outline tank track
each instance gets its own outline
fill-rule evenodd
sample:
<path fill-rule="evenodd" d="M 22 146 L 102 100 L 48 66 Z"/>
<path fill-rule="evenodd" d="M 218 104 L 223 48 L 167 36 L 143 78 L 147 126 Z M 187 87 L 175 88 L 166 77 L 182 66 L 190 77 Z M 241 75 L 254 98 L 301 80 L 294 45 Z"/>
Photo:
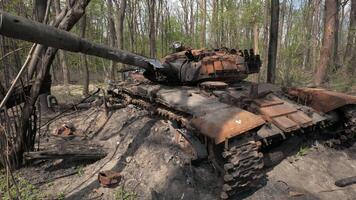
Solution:
<path fill-rule="evenodd" d="M 223 190 L 220 196 L 221 199 L 231 199 L 235 195 L 244 191 L 246 191 L 252 188 L 258 187 L 264 177 L 262 169 L 264 165 L 263 162 L 263 154 L 258 151 L 261 144 L 262 143 L 254 141 L 253 137 L 238 139 L 234 139 L 230 148 L 225 149 L 223 153 L 223 158 L 225 159 L 224 170 L 224 181 Z"/>
<path fill-rule="evenodd" d="M 345 111 L 345 121 L 344 125 L 345 135 L 341 139 L 346 141 L 347 140 L 354 140 L 356 136 L 356 107 L 354 106 L 352 107 L 351 107 Z"/>
<path fill-rule="evenodd" d="M 257 141 L 252 137 L 236 138 L 230 139 L 229 143 L 229 148 L 225 148 L 219 157 L 222 157 L 224 163 L 218 162 L 214 162 L 215 165 L 219 164 L 223 166 L 216 166 L 221 169 L 224 175 L 224 183 L 220 197 L 222 199 L 232 199 L 234 195 L 258 186 L 264 177 L 262 169 L 264 165 L 263 160 L 263 154 L 259 150 L 261 143 Z M 175 111 L 160 105 L 153 104 L 148 100 L 134 96 L 127 92 L 120 92 L 119 96 L 123 99 L 125 105 L 132 104 L 147 110 L 153 114 L 160 116 L 165 119 L 173 120 L 180 123 L 184 128 L 195 131 L 189 124 L 189 119 L 185 117 L 183 113 L 178 113 Z"/>

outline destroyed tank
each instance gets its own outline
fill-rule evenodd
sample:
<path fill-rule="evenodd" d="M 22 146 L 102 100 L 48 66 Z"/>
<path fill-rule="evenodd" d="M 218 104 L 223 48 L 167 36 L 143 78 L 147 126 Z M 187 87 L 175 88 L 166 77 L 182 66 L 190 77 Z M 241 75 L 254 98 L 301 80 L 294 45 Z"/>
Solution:
<path fill-rule="evenodd" d="M 296 134 L 322 132 L 326 130 L 332 130 L 342 141 L 354 140 L 356 128 L 356 97 L 336 92 L 315 88 L 291 88 L 283 91 L 274 85 L 265 83 L 258 84 L 245 81 L 249 74 L 258 73 L 260 69 L 261 63 L 259 56 L 254 54 L 253 50 L 240 51 L 224 48 L 213 50 L 202 49 L 198 50 L 188 49 L 169 54 L 160 61 L 120 50 L 93 43 L 66 32 L 23 18 L 1 12 L 0 34 L 74 52 L 80 52 L 101 57 L 141 68 L 145 72 L 134 72 L 131 80 L 111 85 L 109 91 L 111 102 L 127 105 L 132 104 L 146 110 L 153 115 L 159 116 L 170 121 L 177 131 L 194 150 L 195 161 L 209 159 L 221 173 L 224 182 L 221 194 L 221 199 L 233 199 L 234 195 L 259 186 L 265 180 L 263 150 Z"/>

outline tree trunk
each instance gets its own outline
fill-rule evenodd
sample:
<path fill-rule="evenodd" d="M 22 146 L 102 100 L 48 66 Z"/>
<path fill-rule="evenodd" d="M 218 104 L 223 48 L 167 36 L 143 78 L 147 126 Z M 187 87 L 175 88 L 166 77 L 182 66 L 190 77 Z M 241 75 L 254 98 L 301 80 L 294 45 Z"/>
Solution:
<path fill-rule="evenodd" d="M 311 34 L 312 39 L 312 43 L 311 58 L 311 69 L 313 69 L 313 71 L 316 67 L 318 56 L 317 55 L 319 45 L 319 41 L 320 21 L 320 8 L 321 0 L 315 0 L 313 3 L 314 10 L 313 15 L 313 19 L 312 36 Z"/>
<path fill-rule="evenodd" d="M 194 2 L 195 2 L 194 0 L 190 0 L 190 35 L 192 39 L 192 46 L 194 43 L 195 36 L 194 38 L 195 33 L 194 26 L 195 22 L 194 15 Z"/>
<path fill-rule="evenodd" d="M 82 65 L 84 69 L 83 72 L 84 70 L 83 77 L 84 75 L 83 89 L 83 94 L 84 96 L 88 96 L 89 92 L 89 72 L 87 58 L 85 54 L 80 54 Z M 85 38 L 86 32 L 86 15 L 84 14 L 80 22 L 80 34 L 81 38 Z"/>
<path fill-rule="evenodd" d="M 53 48 L 47 48 L 45 55 L 42 59 L 42 64 L 38 74 L 34 83 L 31 89 L 30 96 L 28 100 L 25 104 L 23 108 L 22 117 L 22 126 L 19 132 L 20 133 L 16 138 L 15 142 L 9 157 L 12 159 L 13 167 L 17 167 L 21 165 L 22 158 L 23 152 L 32 150 L 34 146 L 34 140 L 35 136 L 34 133 L 29 131 L 31 129 L 29 119 L 33 112 L 35 103 L 39 94 L 40 94 L 40 90 L 44 84 L 45 78 L 49 76 L 49 70 L 55 56 L 57 49 Z M 84 13 L 85 9 L 88 4 L 90 0 L 77 0 L 71 4 L 69 9 L 64 16 L 55 20 L 54 25 L 60 29 L 68 31 L 72 29 L 75 24 L 81 17 Z"/>
<path fill-rule="evenodd" d="M 348 68 L 356 68 L 352 66 L 352 62 L 349 61 L 351 61 L 353 56 L 355 53 L 356 47 L 355 49 L 356 43 L 356 0 L 351 0 L 351 6 L 350 17 L 348 33 L 347 42 L 344 58 L 344 64 L 345 62 L 348 66 Z"/>
<path fill-rule="evenodd" d="M 116 36 L 117 38 L 115 27 L 115 21 L 112 14 L 109 14 L 108 15 L 108 30 L 109 46 L 114 47 L 116 47 Z M 114 61 L 110 61 L 110 67 L 108 75 L 107 73 L 107 78 L 113 80 L 115 80 L 115 72 L 116 64 Z M 115 17 L 119 15 L 115 12 L 114 11 L 113 7 L 112 0 L 107 0 L 107 4 L 108 10 L 109 13 L 115 13 Z"/>
<path fill-rule="evenodd" d="M 324 31 L 322 45 L 320 52 L 320 57 L 319 61 L 314 80 L 314 82 L 316 86 L 320 86 L 325 83 L 326 76 L 326 72 L 327 68 L 330 63 L 331 59 L 331 55 L 333 46 L 333 41 L 336 33 L 335 32 L 336 15 L 337 11 L 337 0 L 327 0 L 325 1 L 324 22 Z"/>
<path fill-rule="evenodd" d="M 312 6 L 314 6 L 311 0 L 308 0 L 307 8 L 305 16 L 306 16 L 305 20 L 305 28 L 306 38 L 304 42 L 304 46 L 306 49 L 304 52 L 305 61 L 303 63 L 303 70 L 307 69 L 306 68 L 310 69 L 311 61 L 311 57 L 312 47 L 311 43 L 312 39 L 313 18 L 312 19 L 313 14 L 313 10 L 316 9 Z"/>
<path fill-rule="evenodd" d="M 263 46 L 264 46 L 263 56 L 263 60 L 261 72 L 259 74 L 259 78 L 260 80 L 262 75 L 262 79 L 265 80 L 265 78 L 268 60 L 268 53 L 269 35 L 270 16 L 270 0 L 265 0 L 264 11 L 264 42 Z"/>
<path fill-rule="evenodd" d="M 259 41 L 258 43 L 259 35 L 258 25 L 255 21 L 253 29 L 253 34 L 254 48 L 255 54 L 259 54 Z"/>
<path fill-rule="evenodd" d="M 34 3 L 34 9 L 33 13 L 34 19 L 35 20 L 39 22 L 43 22 L 45 16 L 47 4 L 47 0 L 35 0 Z"/>
<path fill-rule="evenodd" d="M 151 58 L 155 58 L 156 56 L 156 36 L 155 20 L 156 4 L 156 0 L 147 0 L 148 4 L 149 22 L 149 34 L 150 52 L 150 56 Z"/>
<path fill-rule="evenodd" d="M 58 55 L 61 68 L 62 66 L 63 78 L 63 82 L 66 87 L 70 84 L 70 74 L 66 60 L 65 53 L 64 51 L 60 50 L 59 49 Z M 61 0 L 55 0 L 55 4 L 54 4 L 56 16 L 59 16 L 61 12 L 60 1 Z M 67 87 L 66 92 L 69 92 L 69 90 Z"/>
<path fill-rule="evenodd" d="M 116 33 L 117 45 L 118 49 L 124 49 L 124 38 L 123 40 L 124 32 L 124 23 L 127 0 L 121 0 L 119 1 L 113 1 L 115 2 L 116 10 L 115 14 L 116 18 L 115 22 L 116 26 Z M 114 80 L 115 80 L 115 70 L 112 66 L 111 71 L 111 79 Z M 120 63 L 119 62 L 119 67 L 120 69 L 124 67 L 124 65 Z M 121 72 L 120 79 L 121 80 L 123 80 L 123 75 Z"/>
<path fill-rule="evenodd" d="M 277 55 L 278 35 L 279 15 L 279 1 L 277 0 L 272 0 L 271 5 L 271 13 L 270 32 L 270 36 L 268 52 L 268 56 L 267 77 L 267 82 L 270 83 L 275 83 L 275 75 L 276 61 Z"/>
<path fill-rule="evenodd" d="M 201 13 L 201 17 L 200 21 L 201 27 L 200 34 L 201 44 L 200 42 L 201 47 L 206 47 L 206 16 L 207 18 L 206 10 L 207 6 L 206 4 L 206 0 L 199 0 L 200 7 Z"/>
<path fill-rule="evenodd" d="M 59 57 L 59 61 L 62 68 L 63 76 L 63 82 L 65 86 L 68 86 L 70 83 L 70 75 L 66 60 L 64 51 L 60 50 L 59 50 L 58 55 Z"/>
<path fill-rule="evenodd" d="M 339 46 L 339 22 L 340 24 L 339 16 L 340 0 L 336 0 L 337 2 L 337 8 L 335 15 L 334 13 L 335 18 L 334 31 L 335 32 L 334 36 L 333 49 L 332 64 L 334 69 L 336 70 L 338 69 L 340 65 L 339 60 L 339 50 L 338 52 Z"/>
<path fill-rule="evenodd" d="M 43 48 L 45 48 L 41 45 L 36 45 L 36 46 L 35 50 L 28 66 L 28 78 L 31 79 L 33 75 L 36 70 L 36 65 L 37 67 L 39 58 L 43 56 Z M 47 4 L 47 0 L 35 0 L 35 4 L 33 14 L 34 12 L 34 19 L 39 22 L 43 22 L 45 16 Z M 56 4 L 60 2 L 53 1 L 55 2 L 55 6 L 57 6 Z"/>

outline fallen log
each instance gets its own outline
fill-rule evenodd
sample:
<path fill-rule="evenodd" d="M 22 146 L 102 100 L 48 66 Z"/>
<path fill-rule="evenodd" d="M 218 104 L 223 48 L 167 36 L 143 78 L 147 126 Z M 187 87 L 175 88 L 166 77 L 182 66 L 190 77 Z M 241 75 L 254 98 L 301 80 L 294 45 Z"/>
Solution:
<path fill-rule="evenodd" d="M 74 152 L 72 153 L 66 153 L 51 151 L 40 151 L 36 152 L 28 152 L 24 153 L 24 158 L 26 161 L 45 160 L 65 159 L 76 160 L 98 160 L 103 158 L 107 155 L 105 152 L 101 152 L 93 153 L 95 152 L 87 153 Z"/>
<path fill-rule="evenodd" d="M 61 159 L 80 160 L 98 160 L 105 157 L 107 154 L 106 149 L 100 144 L 94 142 L 74 141 L 66 141 L 66 142 L 49 146 L 50 150 L 37 151 L 24 153 L 24 158 L 26 161 L 45 160 Z"/>

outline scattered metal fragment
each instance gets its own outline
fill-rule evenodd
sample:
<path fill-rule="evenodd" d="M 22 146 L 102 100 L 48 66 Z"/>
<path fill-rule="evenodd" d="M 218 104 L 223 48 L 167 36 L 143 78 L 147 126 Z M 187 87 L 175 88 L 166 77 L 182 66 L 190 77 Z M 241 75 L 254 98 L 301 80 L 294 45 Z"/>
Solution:
<path fill-rule="evenodd" d="M 289 191 L 289 197 L 297 197 L 305 195 L 303 194 L 305 193 L 302 193 L 294 191 Z"/>
<path fill-rule="evenodd" d="M 356 184 L 356 176 L 351 177 L 345 178 L 344 178 L 336 181 L 335 184 L 336 186 L 340 187 L 344 187 L 349 185 Z"/>
<path fill-rule="evenodd" d="M 73 134 L 75 130 L 75 128 L 73 124 L 71 123 L 67 123 L 63 124 L 57 129 L 55 133 L 56 135 L 67 136 L 73 135 Z"/>
<path fill-rule="evenodd" d="M 98 176 L 98 180 L 101 186 L 106 187 L 115 187 L 120 183 L 122 176 L 120 173 L 112 170 L 106 170 L 108 171 L 103 171 L 99 172 Z"/>

